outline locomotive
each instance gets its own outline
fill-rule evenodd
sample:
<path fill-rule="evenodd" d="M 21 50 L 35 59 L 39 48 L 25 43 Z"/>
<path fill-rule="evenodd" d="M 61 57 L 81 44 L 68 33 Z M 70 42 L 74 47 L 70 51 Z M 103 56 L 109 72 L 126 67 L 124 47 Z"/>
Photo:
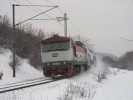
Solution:
<path fill-rule="evenodd" d="M 91 56 L 84 44 L 80 41 L 73 41 L 73 39 L 66 37 L 55 35 L 51 37 L 46 39 L 42 40 L 41 45 L 41 54 L 43 69 L 43 74 L 47 77 L 54 77 L 52 78 L 67 76 L 71 76 L 75 74 L 76 73 L 80 73 L 83 68 L 85 71 L 90 67 L 92 63 L 91 62 Z"/>

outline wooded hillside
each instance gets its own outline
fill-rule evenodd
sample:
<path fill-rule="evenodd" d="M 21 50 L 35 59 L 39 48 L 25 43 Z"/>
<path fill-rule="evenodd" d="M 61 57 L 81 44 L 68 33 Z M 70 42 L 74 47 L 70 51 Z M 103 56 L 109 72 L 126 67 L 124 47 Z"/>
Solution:
<path fill-rule="evenodd" d="M 39 66 L 41 61 L 40 52 L 40 48 L 41 48 L 40 44 L 41 40 L 45 37 L 44 33 L 45 34 L 41 29 L 36 29 L 32 28 L 32 25 L 31 24 L 27 24 L 25 25 L 21 25 L 17 26 L 15 31 L 16 33 L 16 40 L 15 38 L 16 44 L 16 55 L 20 56 L 18 57 L 29 59 L 31 64 L 35 66 L 36 68 L 38 64 Z M 10 20 L 7 16 L 2 16 L 0 20 L 0 47 L 5 48 L 7 48 L 11 50 L 12 52 L 13 50 L 13 36 L 14 30 L 13 32 L 12 24 Z"/>

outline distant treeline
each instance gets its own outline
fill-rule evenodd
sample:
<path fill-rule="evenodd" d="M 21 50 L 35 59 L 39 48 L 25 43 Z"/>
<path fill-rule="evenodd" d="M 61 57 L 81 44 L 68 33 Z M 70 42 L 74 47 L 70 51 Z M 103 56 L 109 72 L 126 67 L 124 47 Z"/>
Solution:
<path fill-rule="evenodd" d="M 117 59 L 118 60 L 111 58 L 113 57 L 107 56 L 103 57 L 102 59 L 105 63 L 110 65 L 111 66 L 115 68 L 125 69 L 129 70 L 133 70 L 133 51 L 129 51 L 131 52 L 126 52 L 124 55 Z"/>
<path fill-rule="evenodd" d="M 45 34 L 43 30 L 39 29 L 34 29 L 31 24 L 27 24 L 25 25 L 21 25 L 17 26 L 15 31 L 16 33 L 16 40 L 15 38 L 16 44 L 16 55 L 22 58 L 28 59 L 30 60 L 30 64 L 31 64 L 36 67 L 39 65 L 40 65 L 41 61 L 40 52 L 41 47 L 40 44 L 41 40 L 45 37 L 44 33 Z M 13 51 L 13 36 L 14 32 L 12 26 L 12 24 L 10 20 L 7 16 L 2 16 L 0 19 L 0 45 L 1 47 L 11 49 L 9 50 Z"/>

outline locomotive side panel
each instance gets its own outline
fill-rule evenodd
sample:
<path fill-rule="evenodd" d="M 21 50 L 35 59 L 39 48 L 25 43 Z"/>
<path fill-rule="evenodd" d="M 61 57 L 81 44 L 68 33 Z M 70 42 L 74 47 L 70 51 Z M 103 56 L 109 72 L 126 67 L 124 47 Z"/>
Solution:
<path fill-rule="evenodd" d="M 55 37 L 49 38 L 42 41 L 41 53 L 43 68 L 43 72 L 46 77 L 66 76 L 70 76 L 76 73 L 79 73 L 82 67 L 83 68 L 85 69 L 83 70 L 87 70 L 88 63 L 88 59 L 89 59 L 87 50 L 83 43 L 79 41 L 73 41 L 72 39 L 65 37 L 61 37 L 57 36 Z"/>
<path fill-rule="evenodd" d="M 59 51 L 45 52 L 46 53 L 42 52 L 41 55 L 42 59 L 42 63 L 50 62 L 63 61 L 72 61 L 73 59 L 73 52 L 72 47 L 71 49 L 63 51 Z"/>
<path fill-rule="evenodd" d="M 74 46 L 75 50 L 76 53 L 74 57 L 74 61 L 76 65 L 86 65 L 87 63 L 87 55 L 86 48 L 82 45 L 75 44 L 77 45 Z"/>
<path fill-rule="evenodd" d="M 72 41 L 71 39 L 66 37 L 61 37 L 57 36 L 55 37 L 49 38 L 42 41 L 41 53 L 43 68 L 43 72 L 46 77 L 50 77 L 63 76 L 69 76 L 73 74 L 74 73 L 73 60 L 73 52 Z"/>

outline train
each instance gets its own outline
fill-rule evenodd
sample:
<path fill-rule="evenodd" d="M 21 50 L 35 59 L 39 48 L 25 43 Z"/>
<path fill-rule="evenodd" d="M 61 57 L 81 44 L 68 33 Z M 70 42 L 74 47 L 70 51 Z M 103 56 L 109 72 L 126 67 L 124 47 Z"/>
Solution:
<path fill-rule="evenodd" d="M 43 71 L 44 76 L 49 77 L 55 78 L 60 77 L 64 77 L 71 76 L 77 73 L 80 73 L 82 69 L 86 71 L 93 63 L 94 65 L 94 57 L 95 59 L 94 53 L 90 50 L 80 41 L 75 41 L 71 38 L 69 37 L 65 37 L 57 35 L 53 35 L 52 37 L 45 39 L 41 41 L 41 55 Z"/>

